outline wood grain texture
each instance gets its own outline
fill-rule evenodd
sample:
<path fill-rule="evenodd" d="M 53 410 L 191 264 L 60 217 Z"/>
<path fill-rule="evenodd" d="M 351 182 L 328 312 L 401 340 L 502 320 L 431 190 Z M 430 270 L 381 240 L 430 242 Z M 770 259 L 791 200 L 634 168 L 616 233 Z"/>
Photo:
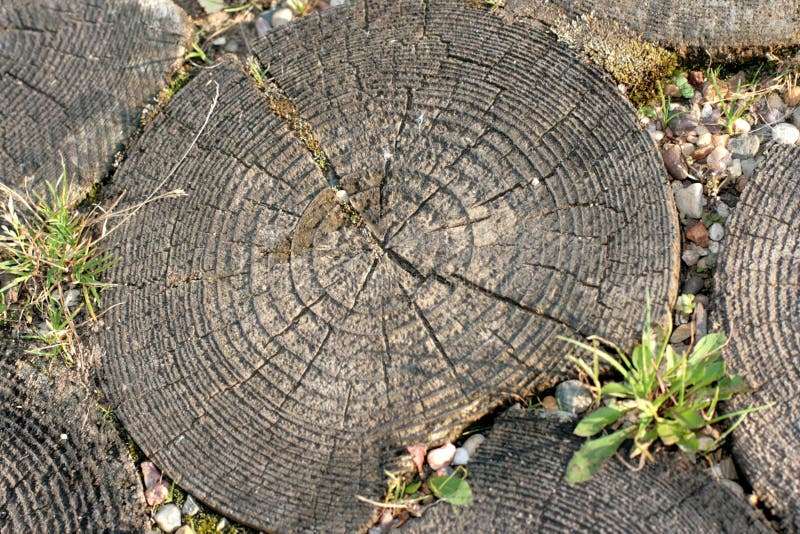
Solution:
<path fill-rule="evenodd" d="M 0 164 L 0 180 L 8 185 L 44 193 L 43 180 L 55 181 L 61 174 L 61 154 L 65 161 L 69 175 L 84 194 L 110 170 L 115 154 L 138 127 L 142 109 L 166 85 L 165 77 L 185 52 L 184 46 L 192 27 L 185 14 L 169 0 L 117 0 L 110 2 L 95 0 L 34 0 L 24 2 L 0 1 Z"/>
<path fill-rule="evenodd" d="M 113 427 L 98 428 L 100 416 L 93 397 L 80 387 L 41 373 L 24 364 L 14 364 L 13 360 L 22 356 L 24 348 L 13 347 L 8 340 L 1 340 L 4 354 L 0 354 L 0 492 L 0 533 L 6 534 L 24 532 L 141 532 L 144 528 L 145 512 L 141 486 L 125 449 Z"/>
<path fill-rule="evenodd" d="M 473 505 L 459 508 L 458 517 L 448 504 L 440 504 L 426 512 L 420 520 L 411 520 L 405 528 L 409 533 L 452 532 L 500 533 L 513 532 L 592 532 L 625 533 L 671 532 L 678 533 L 717 532 L 772 532 L 745 500 L 733 493 L 680 454 L 660 453 L 656 461 L 639 472 L 633 472 L 613 457 L 590 481 L 572 485 L 563 479 L 569 460 L 585 439 L 572 435 L 575 422 L 562 422 L 557 415 L 541 411 L 525 413 L 522 409 L 514 408 L 498 419 L 488 440 L 482 444 L 474 460 L 469 463 L 469 483 L 474 496 Z"/>
<path fill-rule="evenodd" d="M 646 287 L 658 311 L 667 309 L 677 286 L 677 219 L 658 152 L 636 124 L 633 113 L 602 75 L 578 60 L 539 26 L 506 23 L 456 2 L 423 3 L 411 0 L 328 10 L 270 34 L 257 53 L 316 132 L 366 226 L 353 225 L 302 143 L 269 111 L 268 102 L 232 57 L 199 76 L 153 121 L 115 177 L 131 203 L 146 197 L 178 162 L 202 124 L 218 84 L 220 99 L 201 137 L 163 189 L 185 188 L 188 198 L 157 201 L 142 209 L 113 239 L 114 252 L 121 260 L 112 275 L 119 287 L 108 295 L 107 331 L 102 336 L 104 379 L 121 421 L 150 458 L 195 495 L 238 520 L 265 530 L 352 531 L 366 524 L 373 512 L 354 495 L 378 497 L 384 489 L 384 469 L 396 468 L 407 444 L 450 438 L 509 395 L 543 387 L 574 371 L 559 335 L 578 337 L 598 333 L 618 340 L 633 339 L 643 319 Z"/>
<path fill-rule="evenodd" d="M 781 520 L 787 532 L 800 531 L 800 478 L 800 399 L 797 391 L 800 380 L 800 147 L 773 145 L 766 148 L 766 158 L 748 184 L 727 226 L 728 233 L 720 259 L 716 282 L 720 327 L 730 334 L 730 344 L 725 353 L 731 371 L 742 374 L 756 391 L 739 397 L 726 408 L 732 410 L 775 402 L 772 408 L 750 415 L 733 433 L 735 457 L 758 495 Z"/>
<path fill-rule="evenodd" d="M 511 14 L 550 18 L 562 11 L 570 16 L 589 14 L 608 17 L 621 23 L 642 34 L 645 39 L 657 42 L 683 52 L 690 48 L 706 49 L 714 53 L 738 50 L 766 50 L 782 46 L 800 45 L 800 4 L 795 0 L 771 0 L 767 3 L 757 0 L 507 0 L 506 11 Z"/>

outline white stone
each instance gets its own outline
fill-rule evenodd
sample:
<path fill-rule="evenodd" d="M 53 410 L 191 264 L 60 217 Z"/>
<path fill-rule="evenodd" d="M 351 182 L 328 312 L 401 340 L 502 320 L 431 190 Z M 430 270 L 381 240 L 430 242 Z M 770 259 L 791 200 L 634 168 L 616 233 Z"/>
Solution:
<path fill-rule="evenodd" d="M 737 159 L 733 159 L 728 168 L 728 173 L 729 171 L 730 176 L 735 178 L 742 175 L 742 169 L 741 160 Z"/>
<path fill-rule="evenodd" d="M 283 8 L 275 11 L 272 15 L 270 21 L 272 27 L 275 28 L 282 26 L 291 22 L 293 18 L 293 14 L 290 8 Z"/>
<path fill-rule="evenodd" d="M 453 458 L 450 465 L 465 465 L 469 463 L 470 455 L 468 451 L 462 447 L 456 448 L 456 450 Z"/>
<path fill-rule="evenodd" d="M 752 177 L 755 168 L 758 162 L 754 159 L 746 159 L 741 161 L 741 167 L 743 175 L 747 177 Z"/>
<path fill-rule="evenodd" d="M 772 137 L 774 141 L 780 144 L 795 144 L 800 138 L 800 130 L 794 125 L 787 123 L 779 123 L 774 126 L 772 130 Z"/>
<path fill-rule="evenodd" d="M 698 219 L 702 217 L 704 204 L 703 193 L 703 186 L 699 183 L 694 183 L 675 192 L 675 199 L 678 211 L 688 217 Z"/>
<path fill-rule="evenodd" d="M 193 497 L 189 494 L 186 499 L 182 508 L 182 515 L 192 516 L 196 515 L 200 510 L 200 509 Z"/>
<path fill-rule="evenodd" d="M 449 465 L 455 454 L 456 448 L 451 442 L 428 452 L 427 457 L 427 463 L 434 471 L 440 469 Z"/>
<path fill-rule="evenodd" d="M 476 452 L 479 447 L 486 439 L 482 434 L 477 433 L 472 435 L 462 444 L 461 448 L 465 449 L 468 453 L 470 457 L 474 457 Z"/>
<path fill-rule="evenodd" d="M 700 258 L 700 255 L 696 249 L 685 249 L 682 254 L 682 259 L 686 265 L 691 267 L 697 264 Z"/>
<path fill-rule="evenodd" d="M 720 250 L 720 243 L 716 241 L 710 241 L 708 246 L 708 250 L 710 254 L 718 254 Z"/>
<path fill-rule="evenodd" d="M 181 525 L 181 511 L 175 504 L 169 503 L 160 507 L 156 513 L 154 519 L 161 530 L 168 533 L 171 533 L 178 529 Z"/>
<path fill-rule="evenodd" d="M 343 5 L 347 3 L 347 0 L 330 0 L 329 4 L 331 8 L 332 7 L 335 7 Z"/>
<path fill-rule="evenodd" d="M 743 118 L 740 117 L 735 120 L 733 124 L 733 128 L 734 133 L 738 135 L 748 133 L 751 128 L 750 124 Z"/>
<path fill-rule="evenodd" d="M 724 227 L 718 222 L 714 222 L 708 229 L 709 238 L 713 241 L 719 241 L 723 238 L 724 234 Z"/>
<path fill-rule="evenodd" d="M 343 189 L 340 189 L 336 191 L 336 197 L 338 201 L 339 202 L 343 204 L 347 203 L 349 201 L 349 197 L 347 191 Z"/>
<path fill-rule="evenodd" d="M 722 201 L 718 199 L 716 206 L 716 212 L 722 217 L 727 218 L 730 214 L 730 207 Z"/>

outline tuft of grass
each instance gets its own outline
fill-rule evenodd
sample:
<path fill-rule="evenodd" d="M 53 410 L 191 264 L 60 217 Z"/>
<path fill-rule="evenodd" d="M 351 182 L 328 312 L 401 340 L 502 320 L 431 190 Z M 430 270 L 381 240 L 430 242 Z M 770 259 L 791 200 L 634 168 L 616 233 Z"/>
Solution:
<path fill-rule="evenodd" d="M 286 3 L 287 7 L 289 7 L 296 16 L 300 17 L 304 16 L 309 13 L 316 4 L 316 0 L 287 0 Z"/>
<path fill-rule="evenodd" d="M 627 440 L 633 440 L 630 457 L 639 459 L 639 470 L 648 460 L 654 461 L 650 448 L 658 441 L 667 446 L 675 445 L 689 455 L 712 452 L 741 423 L 746 415 L 773 405 L 753 406 L 734 412 L 716 416 L 717 405 L 738 393 L 749 391 L 749 387 L 740 375 L 729 375 L 720 354 L 726 342 L 724 333 L 709 333 L 681 355 L 668 344 L 669 335 L 660 335 L 651 328 L 648 302 L 647 320 L 640 342 L 628 355 L 612 343 L 597 337 L 591 338 L 615 349 L 617 357 L 610 355 L 598 347 L 562 338 L 594 355 L 591 365 L 571 356 L 572 360 L 591 382 L 590 387 L 596 397 L 597 408 L 582 419 L 573 431 L 576 435 L 589 438 L 573 456 L 568 465 L 566 478 L 570 483 L 588 480 Z M 621 379 L 603 383 L 600 376 L 601 363 L 615 369 Z M 711 426 L 731 418 L 737 418 L 728 429 L 721 434 Z"/>
<path fill-rule="evenodd" d="M 93 211 L 86 215 L 72 211 L 70 203 L 70 187 L 67 181 L 66 170 L 62 163 L 62 174 L 55 183 L 46 182 L 46 194 L 29 198 L 0 183 L 0 190 L 7 195 L 7 201 L 0 209 L 2 224 L 0 228 L 0 323 L 7 325 L 28 326 L 40 320 L 44 324 L 29 336 L 40 341 L 40 346 L 31 351 L 37 354 L 52 356 L 61 355 L 67 364 L 73 364 L 74 344 L 77 336 L 75 320 L 84 310 L 92 320 L 96 319 L 95 309 L 100 303 L 100 294 L 109 284 L 100 281 L 100 277 L 115 262 L 111 256 L 99 253 L 92 234 L 105 220 L 105 214 Z"/>
<path fill-rule="evenodd" d="M 729 135 L 734 135 L 733 126 L 736 120 L 742 117 L 749 108 L 752 102 L 742 99 L 740 93 L 742 88 L 741 83 L 737 83 L 737 87 L 732 97 L 729 101 L 724 98 L 720 89 L 718 81 L 718 69 L 708 69 L 708 77 L 711 82 L 718 100 L 723 114 L 725 118 L 723 123 Z M 755 76 L 757 77 L 758 71 Z"/>
<path fill-rule="evenodd" d="M 207 65 L 211 65 L 213 63 L 208 57 L 206 53 L 199 43 L 199 39 L 202 32 L 198 32 L 195 36 L 194 40 L 192 43 L 192 51 L 186 54 L 185 60 L 189 61 L 193 60 L 198 59 Z"/>

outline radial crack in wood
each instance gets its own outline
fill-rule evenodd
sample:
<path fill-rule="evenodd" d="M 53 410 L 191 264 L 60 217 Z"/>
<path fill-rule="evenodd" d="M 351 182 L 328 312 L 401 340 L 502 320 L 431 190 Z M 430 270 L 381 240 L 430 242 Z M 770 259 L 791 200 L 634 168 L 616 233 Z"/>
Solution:
<path fill-rule="evenodd" d="M 735 51 L 740 55 L 745 51 L 766 51 L 800 44 L 800 4 L 795 0 L 772 0 L 767 4 L 757 0 L 507 0 L 504 7 L 507 16 L 526 16 L 551 21 L 565 15 L 572 17 L 583 15 L 606 17 L 622 24 L 641 34 L 647 40 L 657 42 L 683 53 L 690 49 L 703 49 L 714 55 Z"/>
<path fill-rule="evenodd" d="M 45 194 L 44 181 L 55 182 L 61 174 L 62 155 L 69 175 L 77 187 L 74 200 L 79 200 L 108 173 L 121 146 L 138 128 L 143 107 L 166 85 L 165 77 L 185 53 L 184 45 L 192 29 L 188 16 L 169 0 L 117 0 L 113 2 L 57 1 L 34 0 L 22 2 L 5 1 L 0 6 L 0 102 L 0 181 L 9 186 Z"/>
<path fill-rule="evenodd" d="M 572 434 L 575 423 L 566 413 L 539 410 L 525 413 L 521 408 L 513 408 L 497 420 L 487 441 L 480 446 L 474 459 L 470 460 L 468 480 L 475 502 L 454 512 L 447 503 L 441 503 L 425 512 L 421 519 L 409 521 L 405 528 L 409 533 L 456 532 L 506 533 L 511 532 L 773 532 L 742 496 L 737 496 L 679 453 L 658 453 L 655 464 L 650 464 L 639 472 L 633 472 L 614 457 L 586 483 L 572 484 L 564 480 L 567 464 L 584 440 Z"/>
<path fill-rule="evenodd" d="M 206 127 L 163 190 L 184 189 L 189 196 L 149 203 L 112 238 L 115 255 L 122 259 L 111 275 L 120 286 L 108 294 L 107 330 L 102 335 L 104 382 L 128 431 L 154 462 L 199 498 L 236 519 L 264 530 L 352 531 L 365 525 L 373 512 L 354 496 L 378 497 L 384 489 L 384 470 L 405 467 L 405 445 L 448 439 L 509 396 L 547 386 L 575 371 L 558 336 L 598 335 L 632 341 L 643 320 L 646 289 L 661 316 L 677 292 L 678 221 L 658 152 L 636 124 L 633 112 L 602 74 L 583 63 L 542 28 L 525 22 L 509 24 L 458 2 L 423 3 L 409 0 L 332 9 L 272 32 L 257 48 L 258 55 L 320 140 L 363 224 L 343 209 L 320 167 L 233 57 L 226 59 L 191 82 L 150 125 L 115 178 L 131 204 L 147 197 L 184 154 L 202 125 L 219 85 L 219 101 Z"/>
<path fill-rule="evenodd" d="M 725 353 L 731 371 L 743 375 L 756 391 L 735 398 L 726 409 L 732 411 L 775 402 L 776 406 L 749 415 L 733 433 L 734 454 L 756 493 L 781 520 L 786 532 L 800 531 L 800 478 L 800 400 L 797 393 L 800 380 L 800 146 L 772 145 L 766 149 L 765 159 L 748 185 L 730 220 L 717 274 L 717 290 L 720 326 L 730 334 L 730 343 Z"/>

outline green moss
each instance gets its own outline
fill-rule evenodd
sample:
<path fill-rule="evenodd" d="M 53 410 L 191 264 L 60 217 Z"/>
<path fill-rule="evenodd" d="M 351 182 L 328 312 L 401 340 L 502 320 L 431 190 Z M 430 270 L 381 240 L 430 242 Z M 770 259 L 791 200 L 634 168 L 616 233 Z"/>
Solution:
<path fill-rule="evenodd" d="M 612 20 L 585 15 L 573 20 L 562 18 L 553 24 L 553 30 L 560 40 L 585 53 L 591 61 L 603 68 L 619 83 L 625 85 L 629 100 L 637 107 L 646 103 L 653 99 L 657 92 L 657 82 L 669 77 L 677 65 L 677 57 L 675 53 L 659 47 L 644 40 L 639 34 Z"/>

